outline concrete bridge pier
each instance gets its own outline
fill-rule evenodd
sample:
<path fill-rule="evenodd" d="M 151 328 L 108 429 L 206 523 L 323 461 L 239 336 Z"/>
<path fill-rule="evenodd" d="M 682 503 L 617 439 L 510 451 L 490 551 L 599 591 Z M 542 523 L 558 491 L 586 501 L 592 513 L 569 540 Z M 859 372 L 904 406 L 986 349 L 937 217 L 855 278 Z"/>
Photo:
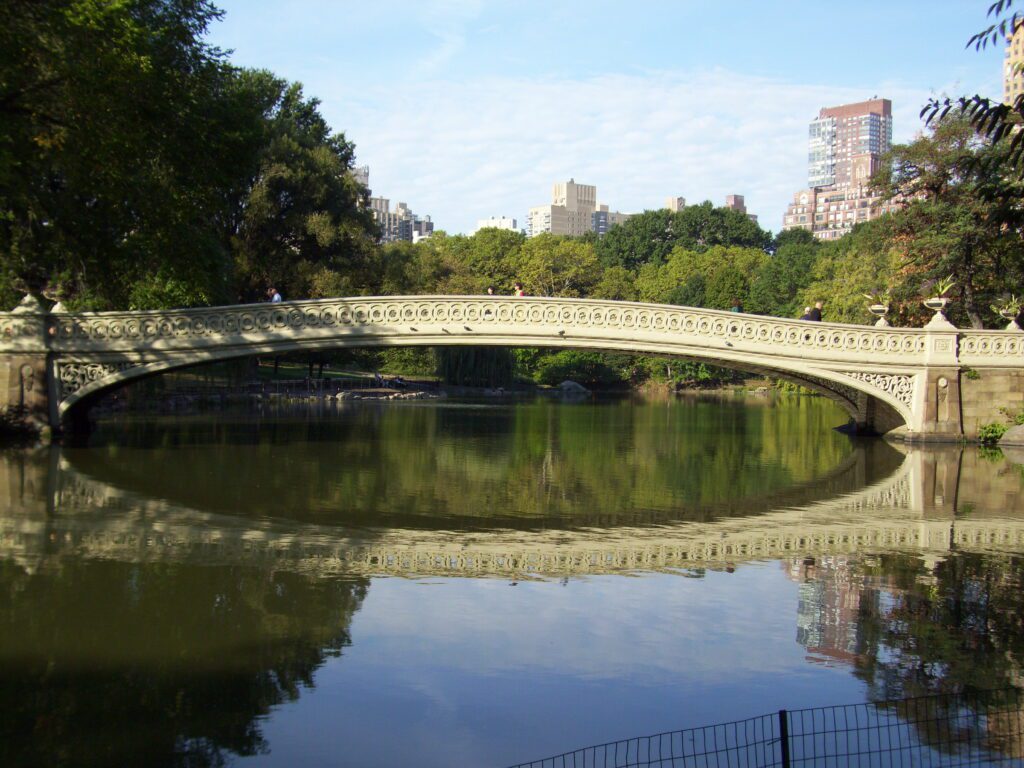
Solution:
<path fill-rule="evenodd" d="M 51 408 L 51 378 L 49 368 L 49 314 L 38 298 L 28 294 L 0 325 L 0 332 L 7 348 L 7 354 L 0 354 L 0 411 L 48 433 L 56 418 L 56 410 Z"/>

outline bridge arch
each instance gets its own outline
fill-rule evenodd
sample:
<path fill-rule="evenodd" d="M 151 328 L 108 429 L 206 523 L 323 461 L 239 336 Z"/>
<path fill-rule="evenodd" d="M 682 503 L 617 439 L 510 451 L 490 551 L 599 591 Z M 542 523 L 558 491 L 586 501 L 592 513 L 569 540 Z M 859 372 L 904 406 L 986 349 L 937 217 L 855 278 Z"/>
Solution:
<path fill-rule="evenodd" d="M 1004 370 L 1023 367 L 1024 341 L 1003 332 L 960 332 L 942 319 L 919 329 L 887 328 L 820 323 L 678 306 L 582 299 L 469 296 L 403 296 L 395 297 L 361 297 L 146 312 L 49 313 L 29 301 L 13 313 L 0 314 L 0 355 L 14 363 L 24 355 L 46 362 L 40 374 L 47 381 L 50 421 L 54 426 L 89 398 L 122 382 L 191 365 L 246 356 L 347 347 L 496 345 L 604 350 L 648 354 L 698 361 L 793 381 L 838 401 L 860 426 L 882 432 L 902 426 L 910 433 L 961 432 L 955 413 L 959 396 L 959 347 L 967 351 L 973 366 Z"/>
<path fill-rule="evenodd" d="M 105 392 L 129 382 L 203 364 L 261 355 L 324 351 L 342 348 L 382 348 L 392 346 L 525 346 L 484 336 L 444 338 L 412 337 L 400 333 L 369 338 L 322 340 L 315 344 L 300 339 L 278 340 L 247 349 L 230 348 L 163 357 L 149 362 L 135 361 L 59 365 L 57 375 L 67 390 L 59 405 L 60 419 L 67 419 L 75 408 L 85 407 Z M 910 422 L 910 409 L 890 392 L 879 392 L 866 383 L 856 380 L 835 380 L 828 373 L 809 366 L 772 365 L 752 363 L 741 355 L 702 355 L 673 353 L 660 344 L 629 342 L 592 341 L 569 336 L 538 341 L 527 346 L 534 347 L 648 354 L 665 358 L 712 364 L 725 368 L 787 381 L 831 399 L 848 414 L 852 422 L 864 426 L 866 409 L 874 408 L 874 424 L 889 426 L 884 431 Z"/>

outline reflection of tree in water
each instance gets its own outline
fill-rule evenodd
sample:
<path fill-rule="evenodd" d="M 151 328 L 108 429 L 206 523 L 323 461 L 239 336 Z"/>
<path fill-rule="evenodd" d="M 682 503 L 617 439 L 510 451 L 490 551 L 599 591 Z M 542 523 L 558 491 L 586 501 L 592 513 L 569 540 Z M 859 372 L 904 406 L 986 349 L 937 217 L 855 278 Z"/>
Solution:
<path fill-rule="evenodd" d="M 1019 684 L 1024 656 L 1024 561 L 1018 556 L 956 553 L 928 570 L 917 557 L 895 554 L 881 555 L 869 574 L 876 589 L 886 585 L 887 598 L 865 605 L 860 617 L 864 647 L 858 666 L 858 675 L 867 682 L 873 698 L 895 698 L 952 692 L 971 692 Z"/>
<path fill-rule="evenodd" d="M 212 766 L 225 764 L 228 754 L 249 755 L 268 750 L 257 720 L 277 704 L 296 699 L 328 656 L 338 656 L 350 642 L 349 626 L 367 591 L 366 581 L 313 581 L 302 576 L 240 568 L 66 562 L 57 573 L 30 575 L 8 563 L 0 566 L 0 765 L 118 764 Z"/>
<path fill-rule="evenodd" d="M 903 719 L 922 723 L 918 733 L 923 742 L 947 751 L 983 739 L 989 747 L 1017 757 L 1024 755 L 1021 743 L 1022 719 L 1018 696 L 1008 703 L 1001 690 L 1021 685 L 1024 656 L 1024 557 L 959 552 L 930 567 L 918 556 L 896 553 L 857 558 L 826 558 L 791 566 L 791 573 L 802 581 L 797 640 L 816 656 L 852 665 L 855 674 L 867 683 L 869 699 L 876 701 L 961 693 L 963 700 L 934 699 L 897 705 L 892 710 Z M 978 715 L 995 706 L 1006 710 L 986 719 L 964 719 L 964 712 Z"/>
<path fill-rule="evenodd" d="M 184 421 L 153 428 L 151 421 L 101 429 L 91 450 L 65 450 L 64 455 L 76 470 L 126 490 L 205 511 L 348 525 L 474 529 L 628 525 L 704 519 L 722 515 L 750 515 L 778 505 L 788 506 L 854 490 L 895 470 L 903 456 L 884 444 L 855 449 L 847 438 L 830 430 L 837 414 L 828 402 L 795 400 L 782 407 L 750 408 L 743 403 L 723 400 L 666 407 L 617 403 L 568 407 L 551 404 L 475 407 L 456 404 L 376 407 L 369 404 L 316 419 L 259 423 L 255 419 Z M 862 471 L 843 469 L 859 450 Z"/>

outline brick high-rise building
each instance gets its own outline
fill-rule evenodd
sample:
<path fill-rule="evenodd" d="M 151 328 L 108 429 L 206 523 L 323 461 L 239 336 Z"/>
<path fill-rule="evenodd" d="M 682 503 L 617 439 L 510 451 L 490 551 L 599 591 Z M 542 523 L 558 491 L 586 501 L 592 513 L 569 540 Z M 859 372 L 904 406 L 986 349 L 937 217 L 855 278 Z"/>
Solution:
<path fill-rule="evenodd" d="M 821 239 L 835 239 L 849 232 L 855 224 L 870 220 L 889 209 L 868 187 L 869 178 L 879 169 L 882 155 L 890 149 L 892 142 L 891 100 L 874 98 L 868 101 L 820 109 L 819 116 L 809 124 L 808 188 L 797 193 L 785 213 L 783 229 L 805 228 Z"/>

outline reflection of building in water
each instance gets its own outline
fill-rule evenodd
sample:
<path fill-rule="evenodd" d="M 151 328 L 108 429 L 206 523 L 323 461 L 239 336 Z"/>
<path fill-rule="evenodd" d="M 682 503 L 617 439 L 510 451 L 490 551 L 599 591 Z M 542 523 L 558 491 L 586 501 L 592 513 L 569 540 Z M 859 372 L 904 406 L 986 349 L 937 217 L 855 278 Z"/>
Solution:
<path fill-rule="evenodd" d="M 792 560 L 784 564 L 790 578 L 799 583 L 799 592 L 797 626 L 797 642 L 806 648 L 812 661 L 854 663 L 863 646 L 858 616 L 865 610 L 877 610 L 878 594 L 877 589 L 868 589 L 867 581 L 860 569 L 853 569 L 850 556 L 825 556 Z"/>

